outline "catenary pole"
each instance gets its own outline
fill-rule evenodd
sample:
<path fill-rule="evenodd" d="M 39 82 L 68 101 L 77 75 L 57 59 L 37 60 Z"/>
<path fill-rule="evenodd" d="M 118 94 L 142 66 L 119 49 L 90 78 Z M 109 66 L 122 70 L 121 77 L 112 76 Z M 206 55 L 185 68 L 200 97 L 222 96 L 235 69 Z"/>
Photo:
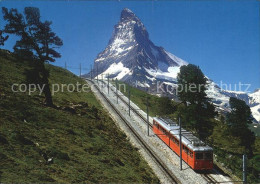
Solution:
<path fill-rule="evenodd" d="M 102 88 L 104 88 L 104 82 L 103 77 L 103 73 L 101 74 L 102 78 Z"/>
<path fill-rule="evenodd" d="M 243 184 L 247 184 L 247 157 L 244 153 L 243 158 Z"/>
<path fill-rule="evenodd" d="M 148 95 L 147 97 L 146 101 L 147 99 L 146 103 L 147 117 L 147 134 L 149 137 L 149 115 L 148 102 Z"/>
<path fill-rule="evenodd" d="M 130 115 L 130 87 L 128 90 L 128 94 L 129 104 L 129 117 Z"/>
<path fill-rule="evenodd" d="M 107 84 L 108 93 L 109 95 L 109 73 L 107 78 L 108 82 L 108 86 Z"/>
<path fill-rule="evenodd" d="M 98 63 L 97 65 L 97 82 L 99 86 L 98 72 Z"/>
<path fill-rule="evenodd" d="M 117 77 L 116 79 L 116 91 L 117 101 L 117 105 L 118 103 L 118 94 L 117 81 Z"/>
<path fill-rule="evenodd" d="M 179 116 L 179 128 L 180 126 L 179 135 L 179 139 L 180 153 L 180 170 L 182 170 L 182 138 L 181 127 L 182 129 L 181 124 L 181 120 Z"/>

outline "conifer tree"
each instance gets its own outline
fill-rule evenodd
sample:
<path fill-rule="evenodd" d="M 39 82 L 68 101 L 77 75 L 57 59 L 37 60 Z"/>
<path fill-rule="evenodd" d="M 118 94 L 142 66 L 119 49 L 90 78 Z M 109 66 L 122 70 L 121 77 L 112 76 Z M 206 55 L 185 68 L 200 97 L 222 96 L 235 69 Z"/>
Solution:
<path fill-rule="evenodd" d="M 216 113 L 215 108 L 211 101 L 207 96 L 206 92 L 207 86 L 207 79 L 199 68 L 200 67 L 190 64 L 186 66 L 185 65 L 180 68 L 180 71 L 177 77 L 178 85 L 178 96 L 181 101 L 185 104 L 189 104 L 184 107 L 182 106 L 179 107 L 178 110 L 183 120 L 183 124 L 189 127 L 193 130 L 195 130 L 198 135 L 201 139 L 205 139 L 211 135 L 213 128 L 213 124 L 211 119 L 215 117 Z"/>
<path fill-rule="evenodd" d="M 55 58 L 61 57 L 60 53 L 58 53 L 55 49 L 63 45 L 62 40 L 52 31 L 51 26 L 52 22 L 48 21 L 41 22 L 40 17 L 40 12 L 38 8 L 32 7 L 26 7 L 24 10 L 24 14 L 19 13 L 17 9 L 8 9 L 4 7 L 2 8 L 4 19 L 7 23 L 4 30 L 5 33 L 13 34 L 21 38 L 15 43 L 14 50 L 25 55 L 33 55 L 35 63 L 35 69 L 38 74 L 40 78 L 41 84 L 44 88 L 45 100 L 46 105 L 53 106 L 53 103 L 48 78 L 49 74 L 45 67 L 45 62 L 55 62 Z"/>

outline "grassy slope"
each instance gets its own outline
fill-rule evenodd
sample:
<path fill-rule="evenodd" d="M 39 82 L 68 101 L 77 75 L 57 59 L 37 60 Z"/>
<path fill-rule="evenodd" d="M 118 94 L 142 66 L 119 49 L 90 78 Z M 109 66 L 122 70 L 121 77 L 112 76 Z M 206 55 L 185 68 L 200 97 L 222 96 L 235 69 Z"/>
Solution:
<path fill-rule="evenodd" d="M 24 93 L 15 93 L 11 92 L 11 85 L 14 83 L 25 83 L 25 71 L 30 68 L 30 62 L 18 60 L 12 56 L 12 55 L 0 50 L 0 147 L 0 182 L 80 182 L 95 183 L 120 182 L 157 183 L 158 181 L 154 174 L 147 164 L 141 157 L 136 149 L 132 146 L 126 138 L 125 134 L 118 130 L 114 123 L 108 115 L 101 107 L 92 93 L 71 93 L 65 92 L 54 95 L 54 103 L 61 107 L 57 109 L 47 107 L 42 104 L 44 98 L 36 93 L 31 96 Z M 50 70 L 50 79 L 51 83 L 69 83 L 84 82 L 76 76 L 58 67 L 48 66 Z M 49 158 L 53 157 L 53 163 L 47 163 L 44 157 Z M 70 111 L 73 104 L 78 106 L 74 108 L 76 112 Z M 61 110 L 68 106 L 67 110 Z"/>

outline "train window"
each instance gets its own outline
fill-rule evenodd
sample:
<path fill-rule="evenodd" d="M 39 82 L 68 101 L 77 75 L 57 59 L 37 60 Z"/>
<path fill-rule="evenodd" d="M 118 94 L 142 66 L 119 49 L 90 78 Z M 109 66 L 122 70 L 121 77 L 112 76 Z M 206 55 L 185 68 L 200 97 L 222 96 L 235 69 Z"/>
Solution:
<path fill-rule="evenodd" d="M 177 145 L 179 145 L 179 141 L 175 138 L 174 139 L 174 143 Z"/>
<path fill-rule="evenodd" d="M 188 153 L 189 151 L 187 147 L 183 145 L 183 148 L 184 152 Z"/>
<path fill-rule="evenodd" d="M 176 143 L 179 147 L 179 142 L 176 138 Z"/>
<path fill-rule="evenodd" d="M 156 122 L 154 123 L 155 127 L 159 128 L 159 124 Z"/>
<path fill-rule="evenodd" d="M 193 152 L 192 151 L 188 152 L 190 153 L 190 157 L 193 158 Z"/>
<path fill-rule="evenodd" d="M 203 158 L 203 153 L 196 153 L 196 160 L 202 160 Z"/>
<path fill-rule="evenodd" d="M 163 134 L 167 135 L 167 131 L 164 129 L 162 129 L 163 133 Z"/>
<path fill-rule="evenodd" d="M 210 152 L 206 153 L 205 154 L 205 159 L 208 160 L 212 160 L 212 153 Z"/>

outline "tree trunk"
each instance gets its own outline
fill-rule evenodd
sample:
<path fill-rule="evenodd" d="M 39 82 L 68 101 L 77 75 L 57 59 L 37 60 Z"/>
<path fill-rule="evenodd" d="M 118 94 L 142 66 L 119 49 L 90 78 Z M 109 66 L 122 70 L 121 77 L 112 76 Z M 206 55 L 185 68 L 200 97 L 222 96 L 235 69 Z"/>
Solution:
<path fill-rule="evenodd" d="M 44 65 L 44 63 L 42 63 L 41 66 L 41 71 L 40 71 L 42 74 L 42 85 L 44 85 L 43 94 L 44 92 L 45 97 L 45 101 L 46 105 L 50 107 L 54 107 L 54 106 L 51 93 L 48 77 L 48 73 Z"/>

